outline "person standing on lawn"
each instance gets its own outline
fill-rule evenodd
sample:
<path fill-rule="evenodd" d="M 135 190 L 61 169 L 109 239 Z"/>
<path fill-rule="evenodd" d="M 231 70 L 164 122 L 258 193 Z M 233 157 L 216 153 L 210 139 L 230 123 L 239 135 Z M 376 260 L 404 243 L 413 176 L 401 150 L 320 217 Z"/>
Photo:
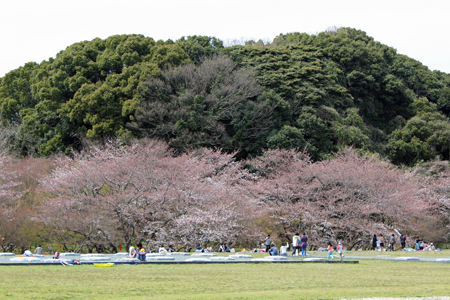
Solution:
<path fill-rule="evenodd" d="M 384 249 L 384 238 L 382 234 L 380 234 L 380 239 L 379 237 L 380 243 L 380 248 L 382 252 Z"/>
<path fill-rule="evenodd" d="M 343 248 L 340 240 L 338 243 L 337 250 L 340 256 L 340 260 L 342 263 L 343 255 Z"/>
<path fill-rule="evenodd" d="M 395 238 L 394 234 L 392 234 L 390 240 L 390 246 L 389 244 L 390 251 L 394 251 L 394 246 L 396 241 Z"/>
<path fill-rule="evenodd" d="M 406 238 L 402 233 L 400 237 L 401 249 L 403 250 L 405 248 L 406 244 Z"/>
<path fill-rule="evenodd" d="M 295 233 L 295 235 L 293 237 L 293 244 L 292 242 L 293 251 L 292 255 L 299 255 L 301 245 L 301 241 L 300 238 L 299 233 Z"/>
<path fill-rule="evenodd" d="M 272 244 L 270 237 L 270 235 L 269 233 L 264 242 L 264 243 L 266 247 L 266 252 L 269 252 L 271 248 L 271 244 Z"/>
<path fill-rule="evenodd" d="M 377 248 L 377 239 L 376 234 L 374 234 L 372 240 L 372 250 L 374 250 L 374 252 Z"/>
<path fill-rule="evenodd" d="M 305 233 L 304 232 L 300 240 L 301 242 L 302 256 L 306 257 L 307 239 L 308 241 L 308 239 Z"/>
<path fill-rule="evenodd" d="M 327 251 L 328 249 L 328 255 L 327 259 L 329 260 L 331 256 L 332 261 L 334 259 L 333 252 L 333 247 L 331 243 L 332 242 L 328 242 L 328 246 Z"/>

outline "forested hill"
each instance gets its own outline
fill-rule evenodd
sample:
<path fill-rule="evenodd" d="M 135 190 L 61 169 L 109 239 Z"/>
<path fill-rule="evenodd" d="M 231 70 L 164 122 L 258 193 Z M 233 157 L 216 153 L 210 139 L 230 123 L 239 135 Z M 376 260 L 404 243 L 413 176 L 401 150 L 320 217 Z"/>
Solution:
<path fill-rule="evenodd" d="M 238 150 L 238 157 L 260 154 L 263 148 L 302 148 L 306 146 L 314 159 L 319 160 L 348 145 L 367 151 L 388 155 L 394 163 L 410 165 L 438 157 L 449 160 L 450 142 L 450 74 L 431 70 L 414 59 L 397 53 L 395 49 L 375 41 L 364 32 L 349 28 L 340 28 L 315 35 L 300 33 L 280 34 L 269 44 L 249 40 L 243 45 L 224 47 L 223 42 L 213 37 L 197 36 L 183 37 L 176 41 L 157 41 L 141 35 L 120 35 L 73 44 L 57 54 L 55 58 L 38 64 L 30 62 L 0 78 L 1 132 L 0 141 L 10 152 L 20 155 L 47 155 L 59 152 L 69 153 L 73 149 L 81 149 L 87 141 L 118 137 L 125 142 L 144 137 L 163 139 L 179 152 L 189 148 L 208 147 L 232 152 Z"/>

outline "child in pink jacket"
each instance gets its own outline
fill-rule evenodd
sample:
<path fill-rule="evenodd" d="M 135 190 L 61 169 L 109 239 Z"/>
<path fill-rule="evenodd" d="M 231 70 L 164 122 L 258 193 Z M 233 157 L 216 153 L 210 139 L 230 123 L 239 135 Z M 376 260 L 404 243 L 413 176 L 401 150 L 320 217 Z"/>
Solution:
<path fill-rule="evenodd" d="M 328 242 L 328 255 L 327 259 L 329 260 L 331 256 L 332 261 L 334 259 L 333 252 L 333 248 L 331 242 Z"/>

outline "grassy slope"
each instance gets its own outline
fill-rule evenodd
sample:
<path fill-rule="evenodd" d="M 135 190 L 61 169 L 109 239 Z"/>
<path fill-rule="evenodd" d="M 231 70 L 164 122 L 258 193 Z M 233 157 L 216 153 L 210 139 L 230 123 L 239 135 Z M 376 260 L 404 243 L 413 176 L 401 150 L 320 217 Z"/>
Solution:
<path fill-rule="evenodd" d="M 135 297 L 158 299 L 260 299 L 320 299 L 382 297 L 440 296 L 450 295 L 450 264 L 414 262 L 362 261 L 358 264 L 209 264 L 183 265 L 119 265 L 109 268 L 100 268 L 89 265 L 71 267 L 55 266 L 0 266 L 0 299 L 129 299 Z"/>

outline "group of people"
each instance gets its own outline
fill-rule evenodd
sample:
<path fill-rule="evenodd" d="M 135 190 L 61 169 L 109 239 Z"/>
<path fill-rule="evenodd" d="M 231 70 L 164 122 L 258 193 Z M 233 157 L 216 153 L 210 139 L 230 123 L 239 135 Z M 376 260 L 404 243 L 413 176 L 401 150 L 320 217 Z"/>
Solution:
<path fill-rule="evenodd" d="M 269 234 L 261 244 L 261 250 L 259 251 L 255 248 L 252 252 L 267 252 L 271 255 L 280 255 L 287 256 L 287 251 L 289 248 L 289 244 L 282 243 L 279 251 L 273 243 Z M 292 256 L 306 256 L 307 241 L 308 239 L 305 233 L 300 237 L 299 233 L 296 233 L 293 237 L 292 247 L 293 251 Z M 301 255 L 299 254 L 301 249 Z"/>
<path fill-rule="evenodd" d="M 173 245 L 169 245 L 168 248 L 165 248 L 164 244 L 161 244 L 158 251 L 160 253 L 166 254 L 167 253 L 175 252 L 175 248 L 174 250 Z"/>
<path fill-rule="evenodd" d="M 132 258 L 136 258 L 141 261 L 145 261 L 146 259 L 147 250 L 146 247 L 143 246 L 142 243 L 138 243 L 136 246 L 136 250 L 132 245 L 129 249 L 129 257 Z"/>
<path fill-rule="evenodd" d="M 195 252 L 203 252 L 201 253 L 205 252 L 205 249 L 202 248 L 199 242 L 194 249 Z"/>
<path fill-rule="evenodd" d="M 328 242 L 327 245 L 327 249 L 328 253 L 327 260 L 334 260 L 333 252 L 334 250 L 333 246 L 331 242 Z M 340 257 L 340 261 L 342 261 L 343 257 L 343 247 L 341 241 L 338 241 L 338 244 L 336 248 L 338 252 Z"/>
<path fill-rule="evenodd" d="M 435 247 L 433 243 L 427 243 L 418 237 L 415 242 L 414 250 L 419 251 L 436 251 Z M 378 237 L 374 233 L 372 240 L 372 250 L 382 251 L 386 250 L 385 249 L 385 240 L 382 233 Z M 392 234 L 389 239 L 386 251 L 395 251 L 396 238 L 394 234 Z M 406 242 L 407 238 L 401 233 L 399 238 L 402 251 L 406 246 Z M 407 251 L 413 251 L 408 248 Z"/>
<path fill-rule="evenodd" d="M 435 251 L 436 249 L 433 243 L 428 244 L 428 243 L 423 241 L 423 240 L 418 237 L 415 242 L 415 250 L 418 251 Z"/>
<path fill-rule="evenodd" d="M 212 247 L 208 247 L 204 249 L 201 246 L 199 242 L 194 249 L 195 252 L 200 252 L 204 253 L 205 252 L 214 252 Z M 227 245 L 228 244 L 222 243 L 219 247 L 217 251 L 218 252 L 234 252 L 234 249 L 230 249 Z"/>
<path fill-rule="evenodd" d="M 288 256 L 287 252 L 290 244 L 282 243 L 279 252 L 276 246 L 272 241 L 269 234 L 261 245 L 261 252 L 266 252 L 273 256 Z M 292 249 L 293 248 L 292 256 L 301 256 L 306 257 L 306 251 L 308 238 L 304 232 L 301 237 L 297 232 L 293 237 Z M 129 258 L 136 258 L 141 261 L 146 261 L 147 248 L 138 242 L 135 249 L 132 245 L 129 249 Z M 159 253 L 167 253 L 174 252 L 175 250 L 172 245 L 169 245 L 167 250 L 162 243 L 159 248 Z M 228 247 L 226 243 L 221 243 L 217 251 L 218 252 L 234 252 Z M 380 235 L 380 240 L 376 239 L 376 235 L 374 235 L 375 246 L 384 246 L 384 240 L 382 235 Z M 328 259 L 334 259 L 333 252 L 333 247 L 330 241 L 328 244 Z M 337 249 L 342 261 L 342 250 L 343 250 L 341 242 L 338 242 Z M 200 252 L 206 252 L 198 243 L 193 251 Z M 40 245 L 33 251 L 37 254 L 42 254 L 43 251 Z M 30 250 L 26 249 L 24 253 L 25 256 L 32 256 L 32 252 Z M 58 259 L 60 258 L 60 253 L 56 251 L 53 258 Z M 424 247 L 424 245 L 420 246 L 422 241 L 418 239 L 416 243 L 417 247 Z M 213 252 L 212 247 L 206 249 L 207 252 Z M 260 252 L 256 248 L 251 252 Z M 434 247 L 432 242 L 430 246 Z M 426 243 L 425 247 L 428 247 Z"/>
<path fill-rule="evenodd" d="M 305 233 L 300 237 L 299 233 L 296 233 L 293 237 L 293 242 L 292 247 L 293 245 L 293 251 L 292 255 L 301 256 L 307 257 L 306 256 L 307 241 L 308 239 Z M 301 255 L 300 252 L 300 248 L 301 250 Z"/>
<path fill-rule="evenodd" d="M 43 249 L 40 244 L 39 246 L 35 248 L 34 252 L 31 252 L 27 247 L 25 250 L 23 254 L 26 257 L 32 257 L 34 253 L 34 255 L 43 255 L 44 253 Z M 60 258 L 60 254 L 59 252 L 55 252 L 53 257 L 51 258 L 55 259 L 59 259 Z M 72 252 L 73 252 L 73 250 L 69 251 Z"/>
<path fill-rule="evenodd" d="M 132 245 L 129 249 L 129 257 L 132 258 L 136 258 L 142 261 L 146 261 L 147 248 L 142 245 L 142 243 L 138 243 L 135 249 Z M 158 252 L 163 254 L 168 253 L 175 252 L 173 245 L 170 245 L 166 248 L 162 243 L 159 248 Z M 213 252 L 212 246 L 205 249 L 203 249 L 199 243 L 198 243 L 194 249 L 195 252 Z M 218 252 L 233 252 L 228 246 L 226 243 L 221 243 L 217 251 Z"/>
<path fill-rule="evenodd" d="M 279 252 L 276 246 L 272 241 L 269 234 L 261 245 L 261 252 L 266 252 L 270 254 L 272 256 L 279 256 L 277 255 L 287 256 L 287 249 L 290 247 L 284 243 L 281 244 L 280 250 Z M 251 252 L 259 252 L 256 248 Z"/>
<path fill-rule="evenodd" d="M 287 256 L 287 251 L 289 248 L 289 244 L 282 243 L 279 252 L 274 242 L 273 244 L 269 233 L 261 245 L 261 252 L 267 252 L 271 255 L 278 255 Z M 292 245 L 293 251 L 292 255 L 300 256 L 300 248 L 302 252 L 301 256 L 306 256 L 307 238 L 305 232 L 301 238 L 297 232 L 293 237 L 293 241 Z M 256 248 L 251 252 L 259 252 Z"/>
<path fill-rule="evenodd" d="M 42 255 L 43 254 L 43 250 L 40 244 L 39 246 L 38 244 L 38 248 L 37 246 L 34 252 L 34 254 Z M 33 255 L 33 253 L 27 248 L 26 248 L 23 254 L 24 256 L 28 257 L 32 257 Z"/>
<path fill-rule="evenodd" d="M 374 234 L 372 240 L 372 250 L 380 251 L 384 251 L 385 244 L 385 240 L 383 234 L 379 234 L 378 238 L 376 234 Z M 395 251 L 395 249 L 396 239 L 394 234 L 392 234 L 389 239 L 387 247 L 387 250 L 391 251 Z M 402 234 L 400 234 L 400 239 L 401 249 L 404 249 L 406 246 L 406 241 L 407 237 Z"/>
<path fill-rule="evenodd" d="M 285 243 L 282 243 L 279 252 L 275 244 L 271 244 L 271 249 L 270 247 L 269 254 L 272 256 L 279 256 L 277 255 L 284 256 L 288 256 L 287 251 L 289 247 L 289 245 Z"/>
<path fill-rule="evenodd" d="M 226 243 L 222 243 L 219 247 L 218 251 L 216 252 L 231 252 L 231 250 L 227 245 Z"/>
<path fill-rule="evenodd" d="M 305 257 L 307 256 L 306 251 L 308 238 L 304 232 L 301 237 L 299 233 L 296 233 L 293 237 L 292 247 L 293 249 L 292 256 L 300 256 Z M 266 248 L 262 250 L 269 249 L 264 252 L 269 252 L 270 255 L 278 255 L 287 256 L 287 252 L 289 245 L 282 242 L 279 252 L 278 250 L 271 240 L 270 235 L 268 235 L 262 245 Z M 327 251 L 328 249 L 328 255 L 327 260 L 334 260 L 333 252 L 334 248 L 331 242 L 328 242 Z M 338 242 L 336 249 L 340 256 L 341 262 L 343 258 L 343 247 L 341 241 Z M 301 249 L 301 254 L 299 253 Z"/>

